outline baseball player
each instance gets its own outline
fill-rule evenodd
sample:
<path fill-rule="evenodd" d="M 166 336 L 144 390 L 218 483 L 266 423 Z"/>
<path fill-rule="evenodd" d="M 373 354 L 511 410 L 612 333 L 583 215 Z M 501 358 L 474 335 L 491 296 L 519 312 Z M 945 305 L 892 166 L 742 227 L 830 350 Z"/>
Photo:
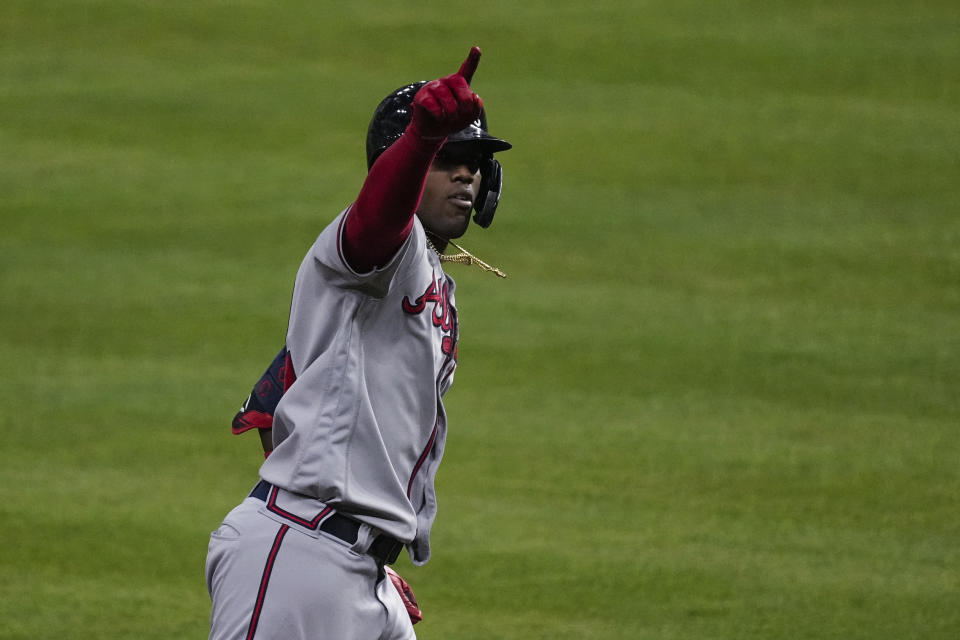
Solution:
<path fill-rule="evenodd" d="M 430 558 L 430 530 L 437 506 L 433 480 L 443 452 L 447 423 L 442 398 L 453 382 L 459 333 L 453 281 L 441 267 L 447 245 L 467 231 L 471 210 L 478 225 L 489 226 L 499 200 L 502 168 L 492 155 L 512 146 L 488 133 L 482 101 L 468 86 L 481 57 L 475 46 L 457 73 L 430 82 L 409 84 L 386 96 L 373 115 L 367 137 L 368 174 L 355 201 L 321 232 L 302 262 L 296 278 L 285 345 L 275 362 L 281 394 L 270 419 L 272 450 L 260 468 L 260 482 L 211 535 L 205 572 L 212 603 L 210 638 L 415 638 L 410 615 L 387 569 L 405 546 L 415 566 Z M 270 407 L 260 405 L 260 422 L 251 414 L 250 427 L 266 427 Z M 458 261 L 487 266 L 461 250 Z"/>

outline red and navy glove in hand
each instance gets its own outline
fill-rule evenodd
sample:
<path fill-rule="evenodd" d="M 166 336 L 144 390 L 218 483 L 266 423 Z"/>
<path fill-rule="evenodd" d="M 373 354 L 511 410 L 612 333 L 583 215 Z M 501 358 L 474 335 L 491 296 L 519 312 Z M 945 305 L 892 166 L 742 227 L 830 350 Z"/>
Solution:
<path fill-rule="evenodd" d="M 472 47 L 467 58 L 463 63 L 457 73 L 429 82 L 418 91 L 413 101 L 411 122 L 408 128 L 418 137 L 428 140 L 438 140 L 463 129 L 479 117 L 483 104 L 481 98 L 469 88 L 470 82 L 479 63 L 481 52 L 478 47 Z"/>

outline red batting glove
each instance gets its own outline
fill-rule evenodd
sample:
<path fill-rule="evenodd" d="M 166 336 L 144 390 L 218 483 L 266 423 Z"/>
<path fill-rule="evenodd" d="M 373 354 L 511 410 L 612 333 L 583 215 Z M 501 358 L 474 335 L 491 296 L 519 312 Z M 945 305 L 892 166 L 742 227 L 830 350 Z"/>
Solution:
<path fill-rule="evenodd" d="M 483 104 L 481 98 L 469 88 L 469 84 L 478 65 L 481 54 L 479 47 L 472 47 L 468 56 L 461 66 L 457 73 L 429 82 L 417 92 L 412 105 L 412 115 L 409 130 L 422 139 L 437 140 L 463 129 L 479 117 Z"/>

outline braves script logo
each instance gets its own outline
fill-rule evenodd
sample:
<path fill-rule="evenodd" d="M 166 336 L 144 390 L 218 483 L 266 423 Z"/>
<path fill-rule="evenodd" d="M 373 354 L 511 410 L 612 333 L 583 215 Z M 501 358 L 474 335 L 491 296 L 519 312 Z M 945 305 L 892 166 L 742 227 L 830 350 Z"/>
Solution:
<path fill-rule="evenodd" d="M 433 304 L 430 314 L 433 325 L 441 329 L 445 334 L 442 341 L 442 352 L 447 355 L 452 355 L 456 357 L 456 343 L 454 335 L 455 322 L 454 317 L 455 311 L 450 303 L 448 282 L 444 281 L 442 285 L 438 284 L 435 273 L 433 279 L 427 287 L 424 293 L 412 302 L 406 295 L 402 301 L 403 312 L 413 315 L 418 315 L 426 309 L 428 304 Z"/>

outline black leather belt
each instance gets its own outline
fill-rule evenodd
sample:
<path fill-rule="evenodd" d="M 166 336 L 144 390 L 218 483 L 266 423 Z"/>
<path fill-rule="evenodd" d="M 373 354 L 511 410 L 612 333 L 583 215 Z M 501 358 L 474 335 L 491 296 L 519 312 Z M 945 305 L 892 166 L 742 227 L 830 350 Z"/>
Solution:
<path fill-rule="evenodd" d="M 335 511 L 320 523 L 319 529 L 351 545 L 356 543 L 361 522 Z M 367 554 L 372 556 L 381 564 L 389 565 L 396 561 L 404 544 L 398 540 L 386 534 L 379 534 L 367 550 Z M 260 480 L 249 495 L 254 498 L 266 502 L 272 487 L 267 481 Z"/>

